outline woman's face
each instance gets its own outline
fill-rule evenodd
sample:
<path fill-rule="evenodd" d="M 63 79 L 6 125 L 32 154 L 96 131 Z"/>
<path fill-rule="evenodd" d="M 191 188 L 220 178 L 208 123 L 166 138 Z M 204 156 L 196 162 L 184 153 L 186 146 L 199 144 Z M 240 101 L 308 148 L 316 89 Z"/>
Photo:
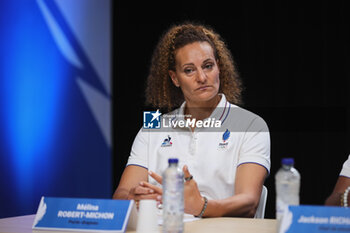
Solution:
<path fill-rule="evenodd" d="M 212 48 L 208 42 L 194 42 L 183 47 L 175 51 L 175 59 L 176 63 L 175 67 L 176 71 L 168 71 L 175 86 L 180 87 L 187 103 L 202 103 L 211 101 L 217 96 L 220 84 L 219 75 L 219 68 Z"/>

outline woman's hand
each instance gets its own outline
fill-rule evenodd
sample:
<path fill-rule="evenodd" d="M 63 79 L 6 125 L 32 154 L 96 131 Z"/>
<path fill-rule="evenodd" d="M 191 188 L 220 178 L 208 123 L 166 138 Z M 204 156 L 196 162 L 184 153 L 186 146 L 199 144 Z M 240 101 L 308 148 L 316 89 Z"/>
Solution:
<path fill-rule="evenodd" d="M 146 183 L 152 186 L 152 185 L 147 182 L 143 181 L 136 186 L 130 189 L 127 199 L 136 201 L 135 202 L 138 209 L 139 205 L 139 202 L 140 200 L 149 199 L 157 200 L 157 197 L 160 195 L 154 190 L 158 190 L 154 187 L 150 187 L 152 188 L 147 187 Z"/>
<path fill-rule="evenodd" d="M 183 168 L 184 175 L 185 179 L 188 178 L 192 177 L 191 179 L 187 180 L 185 180 L 184 185 L 184 192 L 185 208 L 185 213 L 191 214 L 195 216 L 199 215 L 204 205 L 204 200 L 200 193 L 196 182 L 193 178 L 188 169 L 187 165 L 186 164 Z"/>
<path fill-rule="evenodd" d="M 143 183 L 146 183 L 144 182 L 140 182 L 140 184 L 130 189 L 127 199 L 132 200 L 138 201 L 144 199 L 155 199 L 157 194 L 156 194 L 154 190 L 150 188 L 144 187 Z"/>
<path fill-rule="evenodd" d="M 196 216 L 199 215 L 202 209 L 204 204 L 204 200 L 201 195 L 198 188 L 197 184 L 193 178 L 191 178 L 184 182 L 184 209 L 185 213 L 191 214 Z M 143 182 L 145 187 L 149 188 L 154 190 L 154 192 L 160 194 L 157 198 L 158 202 L 162 200 L 162 189 L 156 186 L 146 182 Z M 149 175 L 160 184 L 162 184 L 162 177 L 159 175 L 153 172 L 149 171 Z M 187 166 L 186 165 L 183 167 L 184 177 L 187 178 L 191 177 L 191 175 L 189 171 Z"/>

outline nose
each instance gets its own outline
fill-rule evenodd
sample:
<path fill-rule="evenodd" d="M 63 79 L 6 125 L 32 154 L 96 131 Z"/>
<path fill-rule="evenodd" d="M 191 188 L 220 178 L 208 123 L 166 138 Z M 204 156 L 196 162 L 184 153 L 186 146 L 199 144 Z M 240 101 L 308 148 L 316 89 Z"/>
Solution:
<path fill-rule="evenodd" d="M 203 69 L 198 69 L 197 80 L 199 83 L 205 83 L 207 79 L 207 76 Z"/>

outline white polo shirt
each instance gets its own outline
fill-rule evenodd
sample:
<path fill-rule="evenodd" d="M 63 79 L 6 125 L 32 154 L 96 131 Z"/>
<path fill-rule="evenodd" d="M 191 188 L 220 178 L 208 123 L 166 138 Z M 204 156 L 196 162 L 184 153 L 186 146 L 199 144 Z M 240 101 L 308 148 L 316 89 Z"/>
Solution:
<path fill-rule="evenodd" d="M 348 158 L 344 163 L 342 169 L 340 173 L 340 176 L 344 176 L 350 178 L 350 154 Z"/>
<path fill-rule="evenodd" d="M 162 117 L 165 118 L 171 116 L 172 127 L 151 130 L 145 129 L 141 129 L 135 138 L 127 165 L 136 165 L 144 167 L 159 174 L 161 174 L 168 165 L 168 158 L 174 157 L 179 159 L 179 166 L 187 165 L 198 185 L 200 193 L 210 199 L 223 199 L 234 195 L 234 189 L 236 170 L 238 166 L 244 163 L 256 163 L 266 168 L 268 173 L 270 169 L 270 140 L 268 128 L 266 124 L 262 118 L 250 112 L 230 103 L 226 100 L 225 95 L 221 94 L 221 100 L 216 108 L 208 119 L 215 119 L 221 122 L 221 127 L 200 128 L 196 127 L 193 133 L 189 127 L 180 127 L 175 123 L 184 120 L 184 111 L 185 103 L 178 109 Z M 150 176 L 150 182 L 154 184 L 156 183 Z"/>

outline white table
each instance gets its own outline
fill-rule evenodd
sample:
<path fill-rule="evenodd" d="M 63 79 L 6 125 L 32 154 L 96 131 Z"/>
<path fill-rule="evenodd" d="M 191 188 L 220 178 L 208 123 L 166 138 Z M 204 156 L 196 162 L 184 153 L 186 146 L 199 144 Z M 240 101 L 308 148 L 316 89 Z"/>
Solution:
<path fill-rule="evenodd" d="M 185 233 L 194 233 L 198 232 L 203 233 L 224 233 L 228 232 L 233 233 L 277 233 L 278 220 L 272 219 L 262 219 L 240 218 L 207 218 L 196 221 L 190 222 L 185 223 Z M 33 223 L 35 215 L 24 215 L 26 216 L 13 217 L 0 219 L 0 233 L 30 233 L 34 232 L 43 233 L 52 233 L 55 231 L 32 231 L 31 227 Z M 134 231 L 125 231 L 128 232 L 136 232 Z M 161 226 L 160 228 L 159 232 L 161 232 Z"/>

